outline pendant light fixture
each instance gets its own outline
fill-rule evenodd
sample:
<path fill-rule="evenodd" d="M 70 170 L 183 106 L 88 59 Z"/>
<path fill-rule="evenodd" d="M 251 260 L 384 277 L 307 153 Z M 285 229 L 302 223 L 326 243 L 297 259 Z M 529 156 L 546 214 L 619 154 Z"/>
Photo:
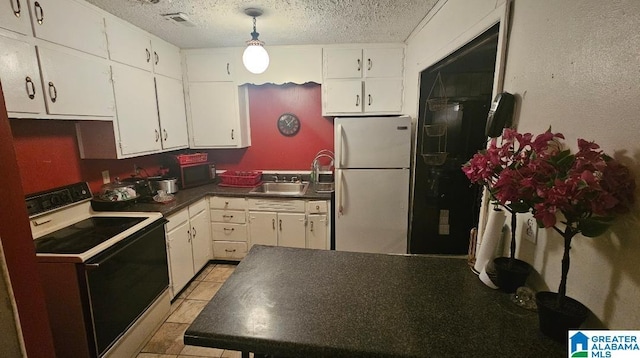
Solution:
<path fill-rule="evenodd" d="M 256 8 L 248 8 L 244 11 L 246 15 L 253 17 L 253 32 L 251 33 L 252 39 L 247 41 L 247 47 L 244 52 L 242 57 L 245 68 L 250 72 L 256 74 L 261 74 L 269 67 L 269 56 L 264 47 L 264 42 L 258 39 L 259 34 L 256 30 L 256 17 L 262 15 L 263 11 Z"/>

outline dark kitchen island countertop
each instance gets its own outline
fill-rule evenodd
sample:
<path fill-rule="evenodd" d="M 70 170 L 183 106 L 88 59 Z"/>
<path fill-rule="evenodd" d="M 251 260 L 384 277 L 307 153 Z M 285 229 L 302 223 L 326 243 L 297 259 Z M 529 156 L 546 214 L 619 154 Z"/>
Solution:
<path fill-rule="evenodd" d="M 355 253 L 254 245 L 229 278 L 186 331 L 184 337 L 185 344 L 288 357 L 550 357 L 566 356 L 566 348 L 539 333 L 536 313 L 521 308 L 510 302 L 509 295 L 487 288 L 470 270 L 466 260 L 457 258 Z"/>

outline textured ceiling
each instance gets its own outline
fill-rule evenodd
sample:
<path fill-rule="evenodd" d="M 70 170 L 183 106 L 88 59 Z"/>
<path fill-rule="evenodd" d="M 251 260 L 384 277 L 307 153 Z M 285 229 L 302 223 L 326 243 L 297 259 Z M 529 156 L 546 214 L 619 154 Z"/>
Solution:
<path fill-rule="evenodd" d="M 318 44 L 403 42 L 426 15 L 438 0 L 160 0 L 156 5 L 143 0 L 86 0 L 89 2 L 145 30 L 182 48 L 230 47 L 243 46 L 246 40 L 251 39 L 252 19 L 243 13 L 245 8 L 254 7 L 264 10 L 263 15 L 257 18 L 257 30 L 260 34 L 260 39 L 267 45 L 293 45 Z M 176 24 L 163 18 L 161 14 L 184 12 L 195 26 L 191 27 Z"/>

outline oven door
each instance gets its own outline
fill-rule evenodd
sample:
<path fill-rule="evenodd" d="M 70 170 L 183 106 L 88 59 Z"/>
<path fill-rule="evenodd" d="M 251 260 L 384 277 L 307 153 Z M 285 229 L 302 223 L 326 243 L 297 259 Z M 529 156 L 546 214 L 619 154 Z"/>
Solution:
<path fill-rule="evenodd" d="M 85 262 L 84 269 L 91 306 L 91 312 L 98 356 L 102 356 L 105 352 L 136 320 L 156 299 L 168 287 L 169 281 L 164 226 L 166 220 L 160 219 Z"/>

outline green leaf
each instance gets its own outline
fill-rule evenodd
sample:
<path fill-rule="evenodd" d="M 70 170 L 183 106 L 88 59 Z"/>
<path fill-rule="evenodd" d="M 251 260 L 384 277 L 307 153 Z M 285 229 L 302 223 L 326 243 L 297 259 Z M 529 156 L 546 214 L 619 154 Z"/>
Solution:
<path fill-rule="evenodd" d="M 571 155 L 570 150 L 566 150 L 561 152 L 556 156 L 554 158 L 557 165 L 562 168 L 567 168 L 571 166 L 575 159 L 575 155 Z"/>
<path fill-rule="evenodd" d="M 599 236 L 603 234 L 608 230 L 612 223 L 610 222 L 614 219 L 611 217 L 594 217 L 590 218 L 579 219 L 577 228 L 584 236 L 589 237 L 595 237 Z"/>

